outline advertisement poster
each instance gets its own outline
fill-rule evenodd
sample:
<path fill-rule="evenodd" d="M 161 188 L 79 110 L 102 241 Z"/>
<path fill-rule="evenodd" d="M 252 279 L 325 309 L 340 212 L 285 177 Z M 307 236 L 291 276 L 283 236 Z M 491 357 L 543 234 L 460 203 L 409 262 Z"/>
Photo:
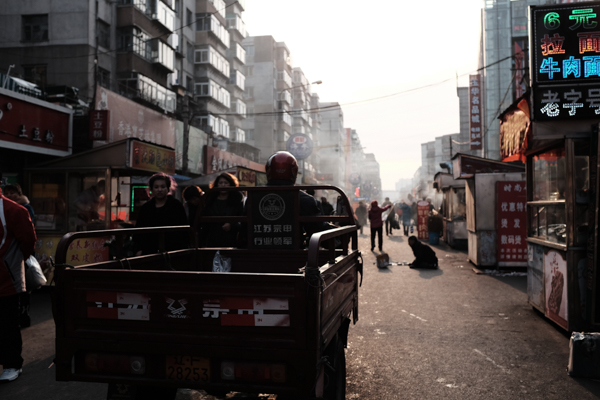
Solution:
<path fill-rule="evenodd" d="M 429 240 L 428 223 L 428 219 L 430 208 L 430 203 L 426 201 L 419 201 L 417 204 L 417 212 L 418 214 L 416 219 L 417 223 L 418 239 L 423 240 Z"/>
<path fill-rule="evenodd" d="M 103 238 L 92 238 L 76 240 L 68 247 L 66 261 L 68 265 L 75 266 L 105 261 L 109 260 L 109 248 L 104 246 L 105 242 L 111 238 L 105 237 Z M 35 256 L 38 261 L 47 280 L 48 284 L 51 284 L 54 278 L 54 268 L 49 258 L 56 259 L 56 252 L 58 244 L 63 236 L 44 236 L 38 238 L 35 249 Z"/>
<path fill-rule="evenodd" d="M 526 204 L 526 181 L 496 181 L 497 205 L 497 260 L 499 266 L 527 266 L 526 217 L 527 219 Z"/>
<path fill-rule="evenodd" d="M 567 288 L 566 280 L 567 276 L 567 265 L 566 261 L 561 253 L 555 250 L 549 250 L 544 256 L 544 272 L 545 288 L 546 310 L 546 316 L 564 328 L 568 329 L 567 323 L 568 319 Z"/>

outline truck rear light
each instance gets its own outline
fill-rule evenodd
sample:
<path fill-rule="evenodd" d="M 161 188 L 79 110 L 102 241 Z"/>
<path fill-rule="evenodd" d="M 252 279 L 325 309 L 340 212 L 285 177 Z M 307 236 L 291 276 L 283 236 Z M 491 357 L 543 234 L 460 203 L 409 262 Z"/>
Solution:
<path fill-rule="evenodd" d="M 251 381 L 268 381 L 282 383 L 286 381 L 286 369 L 284 364 L 249 363 L 228 362 L 221 362 L 221 378 L 224 380 Z"/>
<path fill-rule="evenodd" d="M 84 360 L 84 366 L 87 371 L 92 372 L 98 372 L 122 374 L 125 373 L 140 375 L 145 374 L 146 363 L 144 357 L 136 356 L 101 353 L 86 353 Z"/>

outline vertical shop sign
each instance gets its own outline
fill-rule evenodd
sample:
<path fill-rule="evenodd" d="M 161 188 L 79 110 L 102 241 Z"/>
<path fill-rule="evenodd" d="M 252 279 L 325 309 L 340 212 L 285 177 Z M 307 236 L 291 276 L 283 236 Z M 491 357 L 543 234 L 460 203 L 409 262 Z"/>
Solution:
<path fill-rule="evenodd" d="M 480 76 L 479 74 L 469 75 L 469 111 L 470 133 L 470 150 L 482 150 L 482 128 L 481 97 Z"/>
<path fill-rule="evenodd" d="M 526 181 L 499 181 L 496 183 L 497 203 L 497 238 L 498 242 L 497 249 L 497 258 L 499 266 L 522 266 L 527 265 L 526 218 L 527 218 L 526 207 Z"/>
<path fill-rule="evenodd" d="M 110 111 L 106 110 L 99 110 L 93 111 L 90 115 L 90 125 L 89 129 L 90 135 L 90 140 L 100 140 L 104 141 L 108 140 L 108 135 L 110 123 L 109 121 L 110 115 Z"/>
<path fill-rule="evenodd" d="M 430 203 L 427 201 L 419 201 L 417 204 L 417 223 L 418 239 L 423 240 L 428 240 L 429 238 L 428 226 L 428 222 L 430 207 Z"/>

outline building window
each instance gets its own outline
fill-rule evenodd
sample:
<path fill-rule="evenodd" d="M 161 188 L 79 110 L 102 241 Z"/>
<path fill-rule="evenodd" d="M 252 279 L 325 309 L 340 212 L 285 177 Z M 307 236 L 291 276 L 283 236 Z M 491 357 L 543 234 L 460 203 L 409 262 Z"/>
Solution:
<path fill-rule="evenodd" d="M 22 16 L 23 41 L 30 42 L 37 42 L 48 41 L 48 14 L 42 15 L 30 15 Z"/>
<path fill-rule="evenodd" d="M 247 78 L 248 77 L 253 75 L 253 70 L 254 66 L 246 66 L 245 68 Z"/>
<path fill-rule="evenodd" d="M 110 38 L 111 40 L 110 31 L 110 25 L 101 20 L 97 20 L 97 35 L 98 45 L 103 47 L 107 49 L 110 49 Z"/>
<path fill-rule="evenodd" d="M 255 46 L 253 45 L 246 45 L 244 47 L 246 51 L 246 56 L 254 56 L 255 48 Z"/>
<path fill-rule="evenodd" d="M 45 87 L 47 79 L 47 65 L 31 65 L 29 66 L 23 66 L 24 75 L 24 79 L 37 85 L 41 87 Z"/>
<path fill-rule="evenodd" d="M 246 140 L 254 140 L 254 129 L 247 129 L 246 132 Z"/>
<path fill-rule="evenodd" d="M 110 88 L 110 71 L 107 70 L 100 67 L 98 67 L 98 73 L 97 77 L 99 85 L 106 88 Z"/>
<path fill-rule="evenodd" d="M 246 92 L 247 96 L 245 97 L 249 98 L 253 98 L 254 96 L 254 88 L 252 87 L 246 87 Z"/>
<path fill-rule="evenodd" d="M 175 13 L 178 17 L 180 15 L 181 7 L 180 0 L 175 0 L 174 7 Z"/>
<path fill-rule="evenodd" d="M 193 62 L 194 56 L 194 49 L 193 45 L 189 42 L 186 41 L 187 54 L 186 57 L 187 57 L 189 62 Z"/>
<path fill-rule="evenodd" d="M 191 10 L 186 8 L 186 24 L 189 28 L 193 23 L 193 14 Z"/>
<path fill-rule="evenodd" d="M 186 76 L 186 89 L 189 94 L 192 94 L 194 91 L 194 82 L 192 77 L 190 76 Z"/>

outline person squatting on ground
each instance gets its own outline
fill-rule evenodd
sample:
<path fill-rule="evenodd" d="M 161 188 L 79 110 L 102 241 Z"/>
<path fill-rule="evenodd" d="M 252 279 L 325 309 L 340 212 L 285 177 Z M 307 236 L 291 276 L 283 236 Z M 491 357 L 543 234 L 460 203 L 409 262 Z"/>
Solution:
<path fill-rule="evenodd" d="M 375 200 L 371 202 L 371 206 L 368 213 L 368 217 L 370 222 L 371 232 L 371 251 L 373 251 L 375 247 L 375 237 L 378 233 L 378 247 L 380 251 L 382 251 L 383 237 L 382 238 L 383 228 L 382 213 L 392 207 L 391 203 L 386 206 L 382 208 L 378 206 L 378 202 Z"/>
<path fill-rule="evenodd" d="M 140 209 L 136 222 L 136 228 L 149 227 L 178 226 L 189 225 L 185 210 L 182 204 L 170 194 L 175 190 L 176 184 L 170 176 L 163 173 L 158 173 L 151 176 L 149 180 L 149 194 L 152 198 L 144 204 Z M 145 234 L 141 233 L 134 236 L 134 244 L 136 251 L 136 255 L 142 255 L 153 254 L 159 252 L 159 235 L 155 234 Z M 179 250 L 188 247 L 189 240 L 188 235 L 184 232 L 175 232 L 164 236 L 165 251 Z"/>
<path fill-rule="evenodd" d="M 34 228 L 27 209 L 3 196 L 0 189 L 0 219 L 1 223 L 0 238 L 0 363 L 3 367 L 3 372 L 0 376 L 0 382 L 8 382 L 13 381 L 19 377 L 22 371 L 23 359 L 21 355 L 22 351 L 22 340 L 19 322 L 20 315 L 19 302 L 20 295 L 26 290 L 24 261 L 34 253 L 35 245 L 37 240 Z"/>
<path fill-rule="evenodd" d="M 409 263 L 410 268 L 421 268 L 438 269 L 438 260 L 436 255 L 434 251 L 427 245 L 423 243 L 415 236 L 409 236 L 408 243 L 412 250 L 415 257 L 415 259 L 410 265 Z"/>

